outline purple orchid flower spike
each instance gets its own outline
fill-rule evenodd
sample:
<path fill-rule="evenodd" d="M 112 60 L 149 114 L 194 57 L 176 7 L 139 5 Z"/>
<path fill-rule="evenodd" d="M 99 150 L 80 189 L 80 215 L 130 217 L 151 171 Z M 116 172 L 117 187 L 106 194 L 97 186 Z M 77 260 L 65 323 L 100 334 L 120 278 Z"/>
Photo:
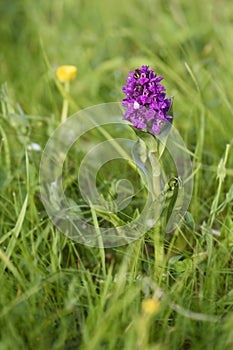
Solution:
<path fill-rule="evenodd" d="M 122 90 L 126 96 L 122 101 L 122 106 L 126 107 L 127 109 L 124 115 L 124 119 L 130 121 L 134 127 L 140 130 L 144 129 L 148 132 L 154 135 L 158 135 L 159 134 L 164 123 L 171 122 L 173 117 L 172 115 L 168 115 L 172 102 L 172 97 L 166 98 L 166 88 L 160 83 L 163 77 L 157 76 L 154 72 L 154 70 L 150 70 L 148 66 L 143 66 L 139 69 L 130 72 L 126 80 L 127 85 L 123 86 Z"/>

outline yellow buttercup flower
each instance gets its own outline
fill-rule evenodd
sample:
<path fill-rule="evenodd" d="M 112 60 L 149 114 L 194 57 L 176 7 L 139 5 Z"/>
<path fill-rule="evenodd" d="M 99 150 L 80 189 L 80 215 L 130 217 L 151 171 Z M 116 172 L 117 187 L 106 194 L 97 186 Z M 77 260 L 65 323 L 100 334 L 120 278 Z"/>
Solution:
<path fill-rule="evenodd" d="M 64 83 L 64 89 L 62 89 L 63 101 L 61 116 L 61 122 L 64 122 L 67 118 L 68 114 L 69 102 L 69 96 L 70 80 L 74 79 L 74 78 L 76 75 L 77 71 L 77 67 L 72 65 L 64 65 L 57 68 L 56 75 L 57 77 L 60 82 Z"/>
<path fill-rule="evenodd" d="M 72 65 L 65 65 L 58 67 L 58 68 L 56 72 L 57 78 L 58 78 L 60 82 L 67 82 L 73 79 L 76 75 L 77 71 L 77 67 Z"/>
<path fill-rule="evenodd" d="M 144 313 L 148 315 L 152 315 L 158 312 L 158 311 L 160 307 L 160 303 L 159 299 L 148 298 L 144 300 L 143 299 L 141 307 L 143 312 Z"/>

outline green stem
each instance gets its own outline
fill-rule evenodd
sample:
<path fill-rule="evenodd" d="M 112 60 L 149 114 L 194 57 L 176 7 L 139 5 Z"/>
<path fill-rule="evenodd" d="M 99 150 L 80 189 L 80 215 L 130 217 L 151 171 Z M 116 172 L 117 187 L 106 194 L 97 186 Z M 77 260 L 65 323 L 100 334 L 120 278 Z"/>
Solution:
<path fill-rule="evenodd" d="M 164 243 L 163 236 L 162 232 L 163 228 L 160 217 L 158 220 L 156 216 L 156 221 L 154 229 L 154 235 L 153 239 L 154 245 L 154 257 L 155 261 L 154 270 L 154 277 L 157 283 L 160 281 L 162 275 L 164 262 Z M 161 193 L 161 183 L 160 185 L 161 171 L 160 166 L 157 158 L 158 156 L 156 152 L 151 152 L 149 155 L 150 161 L 152 168 L 151 181 L 152 179 L 152 190 L 155 197 L 154 200 L 158 200 L 159 197 Z"/>
<path fill-rule="evenodd" d="M 93 220 L 93 223 L 96 231 L 96 235 L 98 240 L 100 252 L 102 268 L 103 273 L 104 277 L 106 277 L 106 273 L 105 256 L 105 251 L 103 247 L 104 247 L 101 231 L 101 230 L 99 227 L 98 221 L 97 217 L 96 212 L 92 204 L 90 203 L 91 212 Z"/>
<path fill-rule="evenodd" d="M 67 97 L 64 97 L 63 102 L 61 117 L 61 123 L 65 122 L 65 119 L 66 121 L 68 115 L 68 111 L 69 103 Z M 69 81 L 68 81 L 64 83 L 64 89 L 67 96 L 69 93 Z"/>
<path fill-rule="evenodd" d="M 11 172 L 11 165 L 10 150 L 8 141 L 7 136 L 3 128 L 0 125 L 0 132 L 2 135 L 2 141 L 4 145 L 5 151 L 5 158 L 6 166 L 10 174 Z"/>
<path fill-rule="evenodd" d="M 209 227 L 212 228 L 216 215 L 219 201 L 220 195 L 222 189 L 222 185 L 224 181 L 226 174 L 226 163 L 229 155 L 230 145 L 231 144 L 227 144 L 226 147 L 224 158 L 220 160 L 218 167 L 217 177 L 219 182 L 218 181 L 218 186 L 217 193 L 212 203 L 212 205 L 209 220 Z"/>

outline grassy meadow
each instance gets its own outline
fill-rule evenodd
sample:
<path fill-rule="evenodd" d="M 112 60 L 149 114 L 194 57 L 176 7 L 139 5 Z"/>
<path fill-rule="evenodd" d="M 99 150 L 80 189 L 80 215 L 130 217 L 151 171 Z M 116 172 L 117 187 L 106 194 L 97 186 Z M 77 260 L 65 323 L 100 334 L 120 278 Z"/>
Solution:
<path fill-rule="evenodd" d="M 229 0 L 212 0 L 188 2 L 184 0 L 104 0 L 100 1 L 66 0 L 37 1 L 23 0 L 4 1 L 0 3 L 0 193 L 0 350 L 36 349 L 127 350 L 207 350 L 233 350 L 233 231 L 233 106 L 232 102 L 233 80 L 233 2 Z M 64 87 L 56 78 L 56 68 L 64 64 L 76 65 L 78 69 L 76 78 L 71 82 L 68 99 L 70 116 L 80 110 L 101 103 L 122 101 L 123 94 L 121 89 L 129 72 L 144 64 L 163 76 L 168 96 L 174 96 L 174 125 L 182 137 L 190 153 L 193 166 L 194 189 L 188 212 L 181 225 L 170 235 L 164 235 L 163 227 L 147 233 L 129 245 L 103 249 L 88 247 L 66 237 L 53 225 L 40 200 L 39 169 L 43 149 L 51 134 L 60 123 L 63 97 L 67 97 Z M 121 168 L 112 161 L 110 170 L 100 173 L 100 190 L 106 197 L 112 181 L 121 177 Z M 66 168 L 65 179 L 72 195 L 79 197 L 77 182 L 69 180 L 69 165 L 75 173 L 75 157 Z M 128 207 L 128 218 L 138 215 L 135 203 Z M 92 220 L 91 212 L 87 210 L 85 216 L 87 220 Z M 88 135 L 87 142 L 91 144 L 95 136 Z M 118 136 L 117 131 L 111 129 L 112 136 Z M 39 150 L 33 149 L 36 143 Z"/>

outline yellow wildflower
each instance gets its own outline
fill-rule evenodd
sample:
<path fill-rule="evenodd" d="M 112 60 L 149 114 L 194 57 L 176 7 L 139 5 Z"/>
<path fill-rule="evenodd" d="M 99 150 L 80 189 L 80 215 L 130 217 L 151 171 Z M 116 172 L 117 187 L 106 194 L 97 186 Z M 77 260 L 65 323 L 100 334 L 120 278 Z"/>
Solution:
<path fill-rule="evenodd" d="M 67 82 L 73 79 L 76 75 L 77 71 L 77 67 L 72 65 L 65 65 L 58 67 L 58 68 L 56 72 L 57 78 L 58 78 L 60 82 Z"/>
<path fill-rule="evenodd" d="M 148 298 L 144 300 L 143 299 L 141 307 L 143 312 L 144 313 L 148 315 L 152 315 L 158 312 L 158 311 L 160 307 L 160 303 L 159 299 Z"/>

